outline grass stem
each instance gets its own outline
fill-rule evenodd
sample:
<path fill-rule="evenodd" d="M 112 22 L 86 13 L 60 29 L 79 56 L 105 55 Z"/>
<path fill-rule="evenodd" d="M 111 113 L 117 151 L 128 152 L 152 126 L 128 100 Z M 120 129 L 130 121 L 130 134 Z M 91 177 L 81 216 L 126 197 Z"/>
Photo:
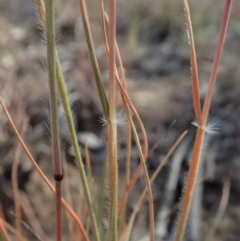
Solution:
<path fill-rule="evenodd" d="M 55 37 L 55 29 L 54 6 L 54 0 L 48 0 L 46 4 L 46 29 L 47 47 L 48 73 L 49 79 L 50 101 L 51 128 L 52 147 L 53 165 L 54 169 L 55 191 L 55 209 L 56 217 L 55 215 L 56 222 L 55 220 L 56 230 L 56 241 L 62 241 L 62 219 L 61 196 L 61 182 L 63 179 L 63 174 L 61 161 L 60 146 L 60 138 L 58 118 L 58 106 L 57 102 L 58 96 L 58 90 L 56 74 L 56 70 Z"/>
<path fill-rule="evenodd" d="M 232 0 L 226 0 L 219 37 L 210 77 L 209 84 L 207 92 L 201 117 L 201 122 L 197 124 L 199 124 L 195 140 L 191 161 L 190 167 L 187 180 L 186 186 L 182 202 L 181 210 L 178 222 L 178 226 L 177 228 L 175 241 L 181 241 L 183 240 L 190 208 L 198 174 L 201 158 L 201 153 L 203 145 L 204 137 L 206 130 L 207 121 L 211 102 L 218 69 L 225 39 L 226 35 L 227 27 L 229 20 L 230 12 L 231 8 Z M 194 51 L 195 52 L 193 43 L 190 42 L 191 47 L 190 49 L 192 55 Z M 185 13 L 190 17 L 190 12 Z M 187 0 L 183 3 L 187 5 Z M 194 99 L 197 96 L 193 96 Z"/>

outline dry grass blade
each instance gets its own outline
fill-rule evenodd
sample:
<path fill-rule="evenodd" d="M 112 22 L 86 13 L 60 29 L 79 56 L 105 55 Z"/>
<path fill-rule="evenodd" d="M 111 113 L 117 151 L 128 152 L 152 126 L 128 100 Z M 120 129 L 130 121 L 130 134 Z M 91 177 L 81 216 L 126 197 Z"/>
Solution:
<path fill-rule="evenodd" d="M 149 209 L 149 216 L 150 222 L 149 220 L 150 226 L 150 240 L 153 241 L 155 240 L 155 236 L 154 231 L 155 233 L 154 215 L 153 197 L 152 193 L 151 184 L 149 178 L 148 171 L 145 162 L 142 152 L 140 143 L 138 137 L 136 129 L 131 118 L 130 118 L 129 122 L 130 121 L 133 132 L 133 134 L 135 138 L 138 150 L 140 157 L 141 163 L 143 167 L 145 180 L 146 182 L 146 189 L 148 193 Z"/>
<path fill-rule="evenodd" d="M 69 178 L 70 178 L 68 165 L 66 160 L 63 161 L 64 180 L 64 187 L 66 195 L 66 200 L 72 207 L 72 199 L 70 191 L 70 187 Z M 74 238 L 76 238 L 76 234 L 74 232 L 74 223 L 70 216 L 68 212 L 66 212 L 67 223 L 70 237 L 70 239 L 74 241 Z"/>
<path fill-rule="evenodd" d="M 191 70 L 192 68 L 192 88 L 193 104 L 195 113 L 195 117 L 198 124 L 201 125 L 201 106 L 200 102 L 199 85 L 198 73 L 197 62 L 195 47 L 194 41 L 194 37 L 192 27 L 191 18 L 189 8 L 187 1 L 188 0 L 183 0 L 186 18 L 187 24 L 188 33 L 190 48 Z"/>
<path fill-rule="evenodd" d="M 41 239 L 45 241 L 49 241 L 49 240 L 46 235 L 41 225 L 39 220 L 38 219 L 35 214 L 32 206 L 27 196 L 24 192 L 22 192 L 20 193 L 21 201 L 21 205 L 24 212 L 28 220 L 31 225 L 32 229 L 33 227 L 33 233 L 35 234 L 39 234 L 37 235 L 43 238 Z"/>
<path fill-rule="evenodd" d="M 56 69 L 57 69 L 56 73 L 58 82 L 58 86 L 59 92 L 64 110 L 66 118 L 70 136 L 74 152 L 81 180 L 83 184 L 83 188 L 85 197 L 87 202 L 92 225 L 93 227 L 93 231 L 97 240 L 100 241 L 97 227 L 96 220 L 93 208 L 93 204 L 91 196 L 89 190 L 86 176 L 79 147 L 74 124 L 72 113 L 65 82 L 62 71 L 59 59 L 55 49 Z M 46 23 L 45 21 L 46 13 L 44 4 L 42 0 L 35 0 L 37 7 L 40 19 L 41 24 L 45 33 L 46 30 Z M 103 97 L 101 98 L 103 109 L 105 114 L 108 113 L 108 104 L 106 100 L 105 92 L 100 81 L 97 81 L 97 86 L 99 83 L 99 95 Z M 92 60 L 93 66 L 97 67 L 94 68 L 96 80 L 100 80 L 100 76 L 99 71 L 94 53 L 93 51 L 93 56 Z M 80 0 L 80 6 L 85 7 L 85 2 Z"/>
<path fill-rule="evenodd" d="M 102 82 L 99 68 L 96 56 L 94 49 L 94 46 L 92 36 L 91 34 L 89 21 L 87 11 L 86 4 L 85 0 L 79 0 L 80 11 L 81 13 L 84 30 L 86 39 L 87 47 L 88 45 L 88 50 L 91 61 L 92 66 L 94 73 L 96 84 L 98 91 L 98 93 L 101 103 L 106 120 L 107 119 L 109 118 L 109 103 L 107 99 L 106 95 Z"/>
<path fill-rule="evenodd" d="M 55 193 L 55 190 L 53 186 L 49 181 L 48 179 L 41 170 L 37 164 L 29 151 L 26 146 L 16 128 L 10 116 L 6 107 L 3 102 L 1 96 L 0 98 L 0 103 L 3 109 L 4 113 L 7 118 L 10 125 L 16 137 L 20 143 L 26 154 L 36 170 L 40 175 L 43 180 L 47 185 L 52 192 Z M 62 204 L 70 214 L 72 217 L 76 222 L 80 231 L 80 232 L 86 241 L 90 241 L 89 240 L 88 236 L 85 230 L 81 221 L 76 214 L 64 199 L 62 197 Z"/>
<path fill-rule="evenodd" d="M 226 32 L 230 14 L 232 0 L 226 0 L 222 22 L 217 46 L 213 64 L 211 73 L 209 81 L 209 84 L 206 96 L 202 113 L 201 118 L 201 125 L 198 125 L 198 127 L 192 154 L 191 163 L 189 171 L 188 176 L 181 207 L 181 211 L 179 216 L 178 225 L 176 233 L 175 241 L 182 241 L 184 237 L 188 217 L 193 195 L 201 159 L 201 155 L 203 144 L 205 132 L 207 131 L 207 120 L 213 92 L 216 79 L 217 72 L 220 61 L 221 53 L 222 55 L 223 45 L 225 40 Z M 187 4 L 186 0 L 184 3 Z"/>
<path fill-rule="evenodd" d="M 212 227 L 210 229 L 209 233 L 208 233 L 206 238 L 205 241 L 209 241 L 214 240 L 214 236 L 216 232 L 217 228 L 218 228 L 222 219 L 228 203 L 230 191 L 230 181 L 228 180 L 224 182 L 224 183 L 223 189 L 222 196 L 220 203 L 219 208 L 213 223 Z"/>
<path fill-rule="evenodd" d="M 12 175 L 11 180 L 12 178 L 13 191 L 15 208 L 15 212 L 16 216 L 15 221 L 16 228 L 18 232 L 16 238 L 16 240 L 19 240 L 19 234 L 21 234 L 21 211 L 20 198 L 18 184 L 18 180 L 17 176 L 19 161 L 21 154 L 21 147 L 20 143 L 18 143 L 16 153 L 15 151 L 15 155 L 12 168 Z M 21 133 L 21 137 L 22 135 L 23 139 L 28 125 L 28 118 L 25 118 L 23 122 Z"/>
<path fill-rule="evenodd" d="M 5 219 L 0 218 L 0 222 L 4 227 L 5 228 L 15 235 L 16 236 L 18 236 L 20 241 L 28 241 L 22 234 L 18 233 L 18 231 L 4 220 Z"/>
<path fill-rule="evenodd" d="M 2 220 L 4 220 L 4 217 L 1 202 L 0 204 L 0 233 L 1 237 L 5 240 L 3 241 L 10 241 L 10 239 L 3 223 Z"/>
<path fill-rule="evenodd" d="M 136 110 L 127 93 L 125 77 L 124 76 L 123 79 L 123 85 L 121 82 L 118 75 L 117 71 L 115 71 L 115 77 L 117 81 L 118 87 L 119 87 L 122 98 L 128 117 L 128 119 L 131 119 L 130 109 L 132 110 L 134 114 L 142 132 L 143 136 L 143 154 L 144 160 L 146 160 L 148 149 L 148 144 L 147 135 L 145 129 L 139 116 Z M 127 195 L 130 191 L 134 185 L 141 172 L 143 167 L 142 163 L 141 163 L 135 172 L 133 176 L 129 182 L 126 187 L 123 195 L 120 199 L 119 204 L 119 211 L 121 210 L 124 205 L 125 200 Z M 103 14 L 102 17 L 103 27 L 105 39 L 105 45 L 107 53 L 107 57 L 109 54 L 109 49 L 106 36 L 106 29 Z M 120 65 L 122 73 L 123 77 L 124 73 L 121 58 L 119 58 Z M 116 47 L 118 53 L 119 51 L 118 46 L 116 42 Z M 105 12 L 105 17 L 108 22 L 108 18 L 106 13 Z M 102 14 L 104 13 L 104 9 L 103 9 L 102 10 Z M 133 124 L 135 127 L 134 123 Z"/>
<path fill-rule="evenodd" d="M 217 45 L 213 63 L 212 68 L 211 75 L 210 75 L 208 88 L 206 96 L 204 103 L 202 114 L 202 125 L 206 126 L 207 122 L 208 116 L 209 111 L 215 84 L 219 65 L 222 53 L 225 40 L 227 31 L 228 24 L 230 16 L 231 8 L 232 4 L 232 0 L 226 0 L 224 11 L 224 12 L 221 25 L 220 32 Z"/>
<path fill-rule="evenodd" d="M 147 187 L 145 187 L 145 188 L 142 192 L 137 202 L 134 206 L 134 210 L 130 218 L 126 229 L 120 239 L 120 241 L 122 241 L 129 240 L 130 234 L 131 231 L 134 223 L 134 221 L 139 210 L 142 202 L 147 192 Z M 153 174 L 150 179 L 150 184 L 152 184 L 154 180 L 155 180 L 157 176 L 162 169 L 164 165 L 165 165 L 169 158 L 172 154 L 176 148 L 185 136 L 187 133 L 187 131 L 185 131 L 178 139 L 171 148 L 165 157 L 161 162 Z"/>

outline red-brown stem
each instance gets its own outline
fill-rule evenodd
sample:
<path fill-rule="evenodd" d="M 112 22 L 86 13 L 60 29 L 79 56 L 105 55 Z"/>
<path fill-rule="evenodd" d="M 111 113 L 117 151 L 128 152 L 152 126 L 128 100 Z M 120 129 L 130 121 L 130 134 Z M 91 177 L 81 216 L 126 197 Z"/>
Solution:
<path fill-rule="evenodd" d="M 56 201 L 55 207 L 56 219 L 56 240 L 62 240 L 62 211 L 61 204 L 62 206 L 61 197 L 61 181 L 63 180 L 58 180 L 60 181 L 55 181 L 55 185 Z"/>
<path fill-rule="evenodd" d="M 3 219 L 4 221 L 4 217 L 1 202 L 0 204 L 0 233 L 4 239 L 6 241 L 10 241 L 10 239 L 6 230 L 2 221 Z"/>
<path fill-rule="evenodd" d="M 196 183 L 197 175 L 200 163 L 201 152 L 204 136 L 204 129 L 200 128 L 198 128 L 194 145 L 192 157 L 186 186 L 185 191 L 182 202 L 181 210 L 178 222 L 178 227 L 176 235 L 175 241 L 179 241 L 183 240 L 184 232 L 186 227 L 187 221 L 188 216 L 192 198 L 193 197 L 194 189 Z"/>
<path fill-rule="evenodd" d="M 110 111 L 109 116 L 110 120 L 113 120 L 115 117 L 115 98 L 116 94 L 115 87 L 115 59 L 116 55 L 115 46 L 116 35 L 115 31 L 116 27 L 116 0 L 110 0 L 109 3 L 109 113 Z"/>
<path fill-rule="evenodd" d="M 22 151 L 20 143 L 18 143 L 17 148 L 14 159 L 12 169 L 12 177 L 11 175 L 12 182 L 14 199 L 15 209 L 15 214 L 16 216 L 15 221 L 16 229 L 18 232 L 16 238 L 16 240 L 19 240 L 19 236 L 21 233 L 21 211 L 20 198 L 18 184 L 18 180 L 17 176 L 19 161 L 21 155 L 21 151 Z M 27 128 L 28 118 L 25 118 L 23 122 L 23 124 L 21 132 L 21 136 L 24 136 L 25 133 Z"/>
<path fill-rule="evenodd" d="M 192 91 L 193 103 L 195 115 L 196 120 L 199 125 L 201 125 L 201 109 L 200 102 L 199 85 L 198 74 L 197 61 L 195 47 L 194 42 L 194 38 L 191 21 L 190 12 L 187 0 L 183 0 L 185 12 L 186 16 L 189 39 L 190 47 L 191 51 L 190 51 L 192 75 Z"/>
<path fill-rule="evenodd" d="M 232 2 L 232 0 L 226 0 L 225 8 L 224 9 L 224 13 L 221 25 L 220 33 L 219 36 L 213 64 L 211 73 L 209 81 L 209 84 L 204 104 L 202 115 L 202 125 L 205 126 L 207 122 L 207 119 L 210 107 L 212 97 L 217 74 L 220 61 L 224 44 L 225 39 L 229 20 Z"/>
<path fill-rule="evenodd" d="M 26 146 L 17 130 L 7 109 L 0 96 L 0 103 L 3 109 L 4 113 L 7 118 L 10 125 L 15 135 L 20 143 L 26 154 L 36 170 L 52 192 L 55 194 L 55 189 L 48 179 L 42 171 L 37 164 Z M 88 236 L 85 230 L 81 221 L 74 211 L 73 210 L 63 198 L 61 200 L 63 205 L 75 221 L 80 231 L 80 232 L 84 238 L 85 241 L 90 241 Z"/>
<path fill-rule="evenodd" d="M 228 23 L 231 9 L 232 0 L 226 0 L 225 8 L 222 22 L 220 32 L 219 38 L 210 77 L 208 89 L 205 100 L 202 114 L 201 119 L 201 124 L 198 128 L 193 150 L 192 158 L 189 172 L 185 191 L 178 223 L 178 227 L 176 235 L 175 241 L 183 241 L 184 233 L 186 228 L 187 220 L 194 190 L 201 159 L 200 160 L 203 142 L 209 110 L 217 74 L 218 67 L 219 65 L 224 43 Z"/>

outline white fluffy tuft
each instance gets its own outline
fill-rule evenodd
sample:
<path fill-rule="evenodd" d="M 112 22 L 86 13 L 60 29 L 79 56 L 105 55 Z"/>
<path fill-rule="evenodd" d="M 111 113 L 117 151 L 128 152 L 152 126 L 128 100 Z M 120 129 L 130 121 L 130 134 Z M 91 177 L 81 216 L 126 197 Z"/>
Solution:
<path fill-rule="evenodd" d="M 208 121 L 205 127 L 201 127 L 201 128 L 203 128 L 207 134 L 212 135 L 213 135 L 219 134 L 220 127 L 219 123 L 212 121 Z M 198 124 L 196 120 L 195 120 L 192 122 L 190 123 L 198 128 L 200 127 L 199 124 Z"/>

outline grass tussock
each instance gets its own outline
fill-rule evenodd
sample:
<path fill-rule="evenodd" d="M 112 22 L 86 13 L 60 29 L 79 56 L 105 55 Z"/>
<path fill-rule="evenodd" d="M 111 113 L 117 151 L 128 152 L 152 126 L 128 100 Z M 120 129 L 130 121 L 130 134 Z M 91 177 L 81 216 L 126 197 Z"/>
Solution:
<path fill-rule="evenodd" d="M 14 227 L 6 222 L 0 208 L 0 240 L 8 241 L 12 240 L 9 234 L 13 235 L 16 240 L 28 240 L 22 230 L 20 197 L 17 180 L 17 170 L 21 146 L 34 167 L 55 197 L 55 241 L 63 240 L 63 217 L 62 207 L 66 212 L 69 234 L 69 240 L 100 241 L 130 241 L 137 215 L 141 210 L 141 206 L 147 195 L 149 210 L 149 222 L 147 240 L 156 241 L 156 231 L 154 203 L 152 184 L 168 160 L 188 132 L 184 131 L 177 139 L 150 177 L 146 162 L 149 155 L 147 134 L 140 117 L 129 95 L 125 73 L 116 37 L 116 26 L 117 2 L 113 0 L 108 2 L 108 12 L 105 11 L 103 3 L 101 11 L 102 21 L 101 25 L 103 32 L 106 56 L 109 70 L 108 79 L 108 90 L 104 87 L 99 67 L 95 49 L 85 0 L 79 0 L 80 15 L 82 20 L 86 43 L 94 75 L 97 92 L 107 127 L 108 138 L 106 147 L 107 151 L 105 169 L 102 180 L 99 202 L 95 201 L 96 197 L 94 185 L 94 177 L 91 167 L 91 161 L 87 141 L 84 148 L 86 163 L 85 167 L 79 145 L 66 85 L 58 55 L 56 50 L 54 0 L 43 1 L 35 0 L 38 13 L 43 32 L 46 37 L 48 73 L 50 98 L 50 108 L 53 174 L 55 185 L 54 187 L 35 161 L 24 142 L 24 135 L 28 123 L 26 119 L 23 124 L 20 135 L 2 99 L 0 101 L 3 111 L 19 143 L 15 156 L 12 175 L 15 209 L 15 223 Z M 190 47 L 190 55 L 192 75 L 192 102 L 196 119 L 194 125 L 198 127 L 193 148 L 190 167 L 182 201 L 175 237 L 175 241 L 183 241 L 200 164 L 205 135 L 215 130 L 209 130 L 208 117 L 218 70 L 228 25 L 232 1 L 226 0 L 218 41 L 203 107 L 200 102 L 199 79 L 195 42 L 190 11 L 187 0 L 183 0 Z M 83 190 L 79 198 L 81 201 L 77 211 L 72 208 L 71 194 L 68 182 L 72 176 L 64 177 L 63 173 L 67 168 L 61 159 L 61 152 L 58 115 L 59 101 L 64 110 L 71 142 L 80 178 L 79 183 Z M 117 116 L 119 101 L 123 105 L 126 116 L 126 166 L 123 192 L 119 192 L 118 153 L 118 131 Z M 130 215 L 128 217 L 126 212 L 129 195 L 141 173 L 144 175 L 145 187 L 138 198 Z M 210 233 L 206 238 L 207 241 L 212 240 L 213 236 L 225 209 L 229 194 L 229 182 L 224 184 L 223 196 L 216 219 Z M 131 162 L 131 150 L 134 141 L 141 162 L 133 174 L 130 170 Z M 103 209 L 107 206 L 107 220 L 104 220 L 104 214 Z M 64 189 L 66 193 L 67 201 L 61 196 Z"/>

